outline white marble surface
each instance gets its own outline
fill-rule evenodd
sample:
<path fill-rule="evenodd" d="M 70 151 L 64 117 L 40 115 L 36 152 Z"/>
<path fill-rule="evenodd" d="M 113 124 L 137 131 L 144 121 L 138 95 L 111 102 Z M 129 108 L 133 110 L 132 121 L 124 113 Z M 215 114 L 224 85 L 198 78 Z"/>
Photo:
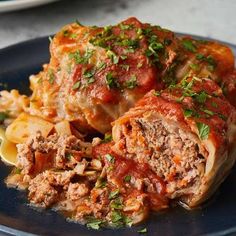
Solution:
<path fill-rule="evenodd" d="M 236 0 L 64 0 L 47 5 L 22 11 L 7 13 L 0 14 L 0 48 L 25 40 L 54 33 L 62 26 L 77 19 L 83 24 L 98 25 L 113 24 L 130 16 L 135 16 L 145 22 L 149 22 L 160 25 L 175 31 L 210 37 L 236 44 Z"/>

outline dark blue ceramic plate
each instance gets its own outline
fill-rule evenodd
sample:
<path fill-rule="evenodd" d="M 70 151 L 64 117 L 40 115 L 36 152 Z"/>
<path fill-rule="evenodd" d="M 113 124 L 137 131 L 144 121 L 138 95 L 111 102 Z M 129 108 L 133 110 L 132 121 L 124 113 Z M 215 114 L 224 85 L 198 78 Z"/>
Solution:
<path fill-rule="evenodd" d="M 185 210 L 179 207 L 174 208 L 162 213 L 152 215 L 147 222 L 142 225 L 124 229 L 95 231 L 89 230 L 84 226 L 77 224 L 67 222 L 63 216 L 50 210 L 45 211 L 41 211 L 33 209 L 27 205 L 26 194 L 15 190 L 6 188 L 4 180 L 12 168 L 5 166 L 0 160 L 0 235 L 4 234 L 9 235 L 30 235 L 34 234 L 41 235 L 68 235 L 91 236 L 132 236 L 139 235 L 138 230 L 146 226 L 148 231 L 147 235 L 154 236 L 175 236 L 179 235 L 183 236 L 202 235 L 214 236 L 229 235 L 236 235 L 236 167 L 206 207 L 190 211 Z M 28 86 L 28 76 L 39 71 L 43 63 L 48 62 L 49 58 L 48 48 L 49 44 L 48 38 L 44 37 L 14 45 L 4 49 L 0 50 L 0 90 L 4 89 L 4 85 L 7 85 L 7 89 L 17 88 L 23 93 L 29 93 Z M 236 46 L 228 45 L 233 49 L 236 55 Z"/>

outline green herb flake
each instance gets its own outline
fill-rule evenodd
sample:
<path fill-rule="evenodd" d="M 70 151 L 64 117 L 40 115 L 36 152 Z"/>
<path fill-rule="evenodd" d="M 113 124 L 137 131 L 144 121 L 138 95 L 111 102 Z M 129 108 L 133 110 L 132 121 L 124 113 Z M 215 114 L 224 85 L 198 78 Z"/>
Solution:
<path fill-rule="evenodd" d="M 218 104 L 215 102 L 210 103 L 212 104 L 212 107 L 217 108 L 218 108 Z"/>
<path fill-rule="evenodd" d="M 116 78 L 113 76 L 111 72 L 108 72 L 106 76 L 106 83 L 109 89 L 115 88 L 119 88 L 120 87 L 119 83 L 118 83 Z"/>
<path fill-rule="evenodd" d="M 153 94 L 155 96 L 160 96 L 161 94 L 161 92 L 159 91 L 154 91 Z"/>
<path fill-rule="evenodd" d="M 133 28 L 133 25 L 131 25 L 120 23 L 119 26 L 121 30 L 128 30 Z"/>
<path fill-rule="evenodd" d="M 189 109 L 184 109 L 184 111 L 183 112 L 185 117 L 188 118 L 192 116 L 194 112 L 193 110 Z"/>
<path fill-rule="evenodd" d="M 129 65 L 123 64 L 119 66 L 122 67 L 124 70 L 129 71 L 129 67 L 130 69 Z"/>
<path fill-rule="evenodd" d="M 218 115 L 222 120 L 227 121 L 227 117 L 225 115 L 218 113 Z"/>
<path fill-rule="evenodd" d="M 8 113 L 6 112 L 0 112 L 0 121 L 1 123 L 6 119 L 9 117 Z"/>
<path fill-rule="evenodd" d="M 141 63 L 140 61 L 137 65 L 137 68 L 141 68 L 143 65 L 142 61 Z"/>
<path fill-rule="evenodd" d="M 73 90 L 78 90 L 76 89 L 80 88 L 81 85 L 81 81 L 77 81 L 72 87 Z"/>
<path fill-rule="evenodd" d="M 196 59 L 201 60 L 205 58 L 205 56 L 204 55 L 199 53 L 199 54 L 196 55 Z"/>
<path fill-rule="evenodd" d="M 172 42 L 172 40 L 167 38 L 165 39 L 164 40 L 164 44 L 165 46 L 169 46 Z"/>
<path fill-rule="evenodd" d="M 207 99 L 208 95 L 205 91 L 201 91 L 200 93 L 195 95 L 195 97 L 197 101 L 197 102 L 201 103 L 205 103 L 206 99 Z"/>
<path fill-rule="evenodd" d="M 65 30 L 62 32 L 64 37 L 68 37 L 69 35 L 69 31 L 67 30 Z"/>
<path fill-rule="evenodd" d="M 213 57 L 212 55 L 208 55 L 207 57 L 202 54 L 197 54 L 196 56 L 196 60 L 197 59 L 201 61 L 207 62 L 208 63 L 208 67 L 207 67 L 210 71 L 214 71 L 215 67 L 216 69 L 217 63 Z"/>
<path fill-rule="evenodd" d="M 113 163 L 114 163 L 115 159 L 111 154 L 106 154 L 105 157 L 106 158 L 108 162 Z"/>
<path fill-rule="evenodd" d="M 86 78 L 90 78 L 94 76 L 95 71 L 93 70 L 86 70 L 83 74 L 84 77 Z"/>
<path fill-rule="evenodd" d="M 65 156 L 65 158 L 69 160 L 70 161 L 73 156 L 71 153 L 66 153 Z"/>
<path fill-rule="evenodd" d="M 106 133 L 103 140 L 103 143 L 107 143 L 111 141 L 112 141 L 112 135 L 110 133 Z"/>
<path fill-rule="evenodd" d="M 98 219 L 97 219 L 93 218 L 95 219 L 90 219 L 86 225 L 87 227 L 95 230 L 99 230 L 103 223 L 103 221 Z"/>
<path fill-rule="evenodd" d="M 100 177 L 99 177 L 95 185 L 96 188 L 102 188 L 106 187 L 107 183 L 107 181 Z"/>
<path fill-rule="evenodd" d="M 124 52 L 129 53 L 134 53 L 136 51 L 132 48 L 128 48 L 124 50 L 126 51 Z"/>
<path fill-rule="evenodd" d="M 118 197 L 119 193 L 120 193 L 119 189 L 117 189 L 115 190 L 111 192 L 110 191 L 109 198 L 111 200 L 115 198 Z"/>
<path fill-rule="evenodd" d="M 137 79 L 135 75 L 132 75 L 130 79 L 125 82 L 125 86 L 126 88 L 131 89 L 135 88 L 137 85 Z"/>
<path fill-rule="evenodd" d="M 117 198 L 111 201 L 113 202 L 110 203 L 110 207 L 113 209 L 119 210 L 123 209 L 123 207 L 122 200 L 119 198 Z"/>
<path fill-rule="evenodd" d="M 199 65 L 197 64 L 190 64 L 190 66 L 189 64 L 190 68 L 196 71 L 199 70 Z"/>
<path fill-rule="evenodd" d="M 131 175 L 126 175 L 124 178 L 125 183 L 126 182 L 130 182 L 131 178 Z"/>
<path fill-rule="evenodd" d="M 123 216 L 121 212 L 117 211 L 112 211 L 111 216 L 112 223 L 117 223 L 119 221 L 123 220 Z"/>
<path fill-rule="evenodd" d="M 55 76 L 53 70 L 51 69 L 49 69 L 48 73 L 49 79 L 50 80 L 48 80 L 50 84 L 53 84 L 55 80 Z"/>
<path fill-rule="evenodd" d="M 75 21 L 77 25 L 82 26 L 83 26 L 76 18 L 76 21 Z"/>
<path fill-rule="evenodd" d="M 137 28 L 136 32 L 137 32 L 138 35 L 142 35 L 143 34 L 143 30 L 141 28 Z"/>
<path fill-rule="evenodd" d="M 74 39 L 75 39 L 79 36 L 77 34 L 73 33 L 71 34 L 70 34 L 69 38 Z"/>
<path fill-rule="evenodd" d="M 126 39 L 122 40 L 119 44 L 123 46 L 128 46 L 130 48 L 135 49 L 139 47 L 139 41 L 136 39 L 132 40 L 134 39 Z"/>
<path fill-rule="evenodd" d="M 105 68 L 106 67 L 106 63 L 104 62 L 100 62 L 97 67 L 98 70 L 101 70 Z"/>
<path fill-rule="evenodd" d="M 182 41 L 182 44 L 185 49 L 191 52 L 196 52 L 197 51 L 196 47 L 193 43 L 192 40 L 190 40 L 186 39 Z"/>
<path fill-rule="evenodd" d="M 147 233 L 147 228 L 143 228 L 143 229 L 136 231 L 140 234 L 144 234 Z"/>
<path fill-rule="evenodd" d="M 123 60 L 127 59 L 127 55 L 122 55 L 119 57 Z"/>
<path fill-rule="evenodd" d="M 110 59 L 113 64 L 118 64 L 119 60 L 119 56 L 116 55 L 113 51 L 109 50 L 107 51 L 107 55 Z"/>
<path fill-rule="evenodd" d="M 124 221 L 125 225 L 131 227 L 133 224 L 133 222 L 131 218 L 124 216 Z"/>
<path fill-rule="evenodd" d="M 202 140 L 207 139 L 210 131 L 210 127 L 207 125 L 203 123 L 199 122 L 196 123 L 198 130 L 199 136 Z"/>
<path fill-rule="evenodd" d="M 87 49 L 83 56 L 80 53 L 80 51 L 72 52 L 74 53 L 69 53 L 69 59 L 74 59 L 75 63 L 78 64 L 84 64 L 88 63 L 89 60 L 93 54 L 94 50 L 88 49 Z"/>
<path fill-rule="evenodd" d="M 214 112 L 207 109 L 202 109 L 202 111 L 209 115 L 213 116 L 215 113 Z"/>
<path fill-rule="evenodd" d="M 18 168 L 15 168 L 14 170 L 14 174 L 21 174 L 22 169 Z"/>

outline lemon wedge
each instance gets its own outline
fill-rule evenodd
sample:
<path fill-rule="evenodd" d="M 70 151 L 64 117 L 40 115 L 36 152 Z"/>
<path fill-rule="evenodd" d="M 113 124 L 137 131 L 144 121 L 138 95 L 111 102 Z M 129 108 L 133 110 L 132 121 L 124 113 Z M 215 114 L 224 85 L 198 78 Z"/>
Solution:
<path fill-rule="evenodd" d="M 17 155 L 17 151 L 16 144 L 13 143 L 7 140 L 6 138 L 4 129 L 0 127 L 0 142 L 1 140 L 0 149 L 0 156 L 5 163 L 12 165 L 16 165 Z"/>

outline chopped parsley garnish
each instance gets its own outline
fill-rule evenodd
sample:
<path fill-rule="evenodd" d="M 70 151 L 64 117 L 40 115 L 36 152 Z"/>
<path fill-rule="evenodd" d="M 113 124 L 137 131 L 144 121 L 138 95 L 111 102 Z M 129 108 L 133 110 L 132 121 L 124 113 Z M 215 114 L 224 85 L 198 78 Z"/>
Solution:
<path fill-rule="evenodd" d="M 122 67 L 124 70 L 129 71 L 129 67 L 130 69 L 129 65 L 123 64 L 119 66 Z"/>
<path fill-rule="evenodd" d="M 130 48 L 135 49 L 139 47 L 139 41 L 135 39 L 135 40 L 127 38 L 128 39 L 124 39 L 119 43 L 118 44 L 122 46 L 128 46 Z"/>
<path fill-rule="evenodd" d="M 113 209 L 119 210 L 124 208 L 123 207 L 122 200 L 119 198 L 117 198 L 111 201 L 113 202 L 110 203 L 110 207 Z"/>
<path fill-rule="evenodd" d="M 6 119 L 10 116 L 9 115 L 7 112 L 0 112 L 0 123 L 1 123 Z"/>
<path fill-rule="evenodd" d="M 119 60 L 119 56 L 116 55 L 113 51 L 109 50 L 107 51 L 107 55 L 110 59 L 113 64 L 118 64 Z"/>
<path fill-rule="evenodd" d="M 161 92 L 159 91 L 155 91 L 154 90 L 153 95 L 158 96 L 162 95 L 161 94 Z"/>
<path fill-rule="evenodd" d="M 227 117 L 222 114 L 218 113 L 218 115 L 222 120 L 227 121 Z"/>
<path fill-rule="evenodd" d="M 210 131 L 210 127 L 207 125 L 203 123 L 199 122 L 196 123 L 198 130 L 199 136 L 202 140 L 207 139 Z"/>
<path fill-rule="evenodd" d="M 154 63 L 159 62 L 159 53 L 163 51 L 164 47 L 164 46 L 160 41 L 159 43 L 157 35 L 153 34 L 152 29 L 147 28 L 147 29 L 144 30 L 144 34 L 149 38 L 148 41 L 149 43 L 148 48 L 145 53 L 146 56 L 151 58 L 151 62 Z"/>
<path fill-rule="evenodd" d="M 192 116 L 194 113 L 194 111 L 190 109 L 185 109 L 184 112 L 184 116 L 187 118 L 192 117 Z"/>
<path fill-rule="evenodd" d="M 140 62 L 137 64 L 137 68 L 141 68 L 143 65 L 144 64 Z"/>
<path fill-rule="evenodd" d="M 190 64 L 190 66 L 189 64 L 190 68 L 196 71 L 199 70 L 199 65 L 197 64 Z"/>
<path fill-rule="evenodd" d="M 141 28 L 137 28 L 137 30 L 136 31 L 138 35 L 142 35 L 143 31 Z"/>
<path fill-rule="evenodd" d="M 81 85 L 81 81 L 77 81 L 72 87 L 73 91 L 74 90 L 78 89 Z"/>
<path fill-rule="evenodd" d="M 205 56 L 204 55 L 199 53 L 199 54 L 196 55 L 196 59 L 201 60 L 205 58 Z"/>
<path fill-rule="evenodd" d="M 201 54 L 197 54 L 196 56 L 196 60 L 197 58 L 198 60 L 207 62 L 209 64 L 208 67 L 209 70 L 213 71 L 217 65 L 217 63 L 213 57 L 212 55 L 208 55 L 207 58 L 205 55 Z"/>
<path fill-rule="evenodd" d="M 201 109 L 202 111 L 209 115 L 213 116 L 215 113 L 214 112 L 207 109 Z"/>
<path fill-rule="evenodd" d="M 68 30 L 64 30 L 63 32 L 63 36 L 66 37 L 70 36 L 69 35 L 69 31 Z"/>
<path fill-rule="evenodd" d="M 141 234 L 147 233 L 147 228 L 143 228 L 143 229 L 136 231 Z"/>
<path fill-rule="evenodd" d="M 91 217 L 90 217 L 87 222 L 86 226 L 89 228 L 96 230 L 99 230 L 100 228 L 104 222 L 102 220 Z"/>
<path fill-rule="evenodd" d="M 103 143 L 107 143 L 111 141 L 112 141 L 112 135 L 109 133 L 110 134 L 106 133 L 103 140 Z"/>
<path fill-rule="evenodd" d="M 106 83 L 109 89 L 118 88 L 120 87 L 119 83 L 118 83 L 116 78 L 113 76 L 111 72 L 108 72 L 106 76 Z"/>
<path fill-rule="evenodd" d="M 65 156 L 66 159 L 71 160 L 71 158 L 74 156 L 70 153 L 66 153 Z"/>
<path fill-rule="evenodd" d="M 74 39 L 75 39 L 79 36 L 77 34 L 73 33 L 71 34 L 70 34 L 69 38 Z"/>
<path fill-rule="evenodd" d="M 212 107 L 217 108 L 218 106 L 219 105 L 215 102 L 210 103 L 212 104 Z"/>
<path fill-rule="evenodd" d="M 77 25 L 82 26 L 83 26 L 76 18 L 76 21 L 75 21 Z"/>
<path fill-rule="evenodd" d="M 115 159 L 111 154 L 106 154 L 105 157 L 106 158 L 108 162 L 113 163 L 114 163 Z"/>
<path fill-rule="evenodd" d="M 131 219 L 128 217 L 122 214 L 122 212 L 114 210 L 111 213 L 111 217 L 112 225 L 115 227 L 121 227 L 125 225 L 128 226 L 132 226 L 132 219 Z"/>
<path fill-rule="evenodd" d="M 125 87 L 131 89 L 135 88 L 137 85 L 137 79 L 135 75 L 132 75 L 130 79 L 125 82 Z"/>
<path fill-rule="evenodd" d="M 50 80 L 48 80 L 50 84 L 53 84 L 55 79 L 55 77 L 54 73 L 52 69 L 49 69 L 48 73 L 49 79 Z"/>
<path fill-rule="evenodd" d="M 164 45 L 169 46 L 172 42 L 172 40 L 167 38 L 165 39 L 164 40 Z"/>
<path fill-rule="evenodd" d="M 107 183 L 107 181 L 100 177 L 99 177 L 96 183 L 95 187 L 98 188 L 102 188 L 106 187 Z"/>
<path fill-rule="evenodd" d="M 119 223 L 117 222 L 121 223 L 121 225 L 117 225 L 117 226 L 121 226 L 123 222 L 122 223 L 123 219 L 123 216 L 121 212 L 119 211 L 112 211 L 111 216 L 112 223 Z"/>
<path fill-rule="evenodd" d="M 119 194 L 120 193 L 119 189 L 117 189 L 115 190 L 111 192 L 110 191 L 109 198 L 110 200 L 116 198 Z"/>
<path fill-rule="evenodd" d="M 127 59 L 127 55 L 122 55 L 119 57 L 123 60 Z"/>
<path fill-rule="evenodd" d="M 182 41 L 182 44 L 185 49 L 191 52 L 196 52 L 197 50 L 195 45 L 194 45 L 192 40 L 190 40 L 186 39 Z"/>
<path fill-rule="evenodd" d="M 133 25 L 131 25 L 120 23 L 119 26 L 121 30 L 126 30 L 134 28 L 133 27 Z"/>
<path fill-rule="evenodd" d="M 77 51 L 73 53 L 69 53 L 69 59 L 74 59 L 76 64 L 84 64 L 88 63 L 89 60 L 93 54 L 94 50 L 88 49 L 87 49 L 83 56 L 81 55 L 80 51 Z"/>
<path fill-rule="evenodd" d="M 195 99 L 196 97 L 197 102 L 201 103 L 205 103 L 206 99 L 207 99 L 208 95 L 205 91 L 201 91 L 200 93 L 196 94 Z"/>
<path fill-rule="evenodd" d="M 15 174 L 20 174 L 22 170 L 23 169 L 17 168 L 15 168 L 14 171 Z"/>
<path fill-rule="evenodd" d="M 90 78 L 94 76 L 95 72 L 94 70 L 86 70 L 83 74 L 84 77 L 86 78 Z"/>
<path fill-rule="evenodd" d="M 124 178 L 125 183 L 126 182 L 130 182 L 131 178 L 131 175 L 126 175 Z"/>
<path fill-rule="evenodd" d="M 104 62 L 100 62 L 97 67 L 98 70 L 101 70 L 105 68 L 106 67 L 106 63 Z"/>

